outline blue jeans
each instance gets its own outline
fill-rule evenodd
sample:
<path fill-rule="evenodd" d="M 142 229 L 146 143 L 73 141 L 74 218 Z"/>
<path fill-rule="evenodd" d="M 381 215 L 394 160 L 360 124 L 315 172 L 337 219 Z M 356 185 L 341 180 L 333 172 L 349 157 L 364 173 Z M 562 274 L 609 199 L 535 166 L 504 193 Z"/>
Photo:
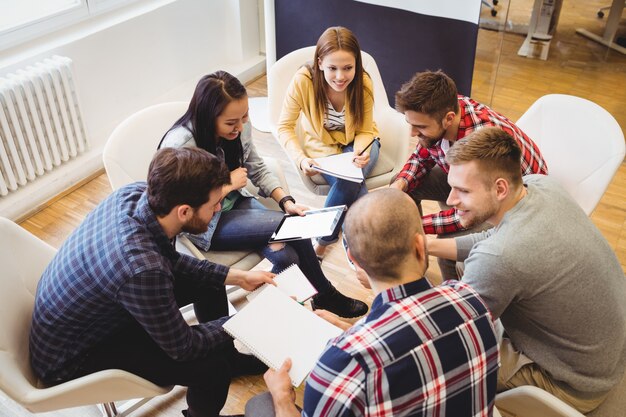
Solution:
<path fill-rule="evenodd" d="M 331 284 L 325 276 L 317 259 L 310 239 L 285 242 L 282 248 L 275 250 L 268 246 L 269 239 L 284 215 L 281 211 L 269 210 L 254 198 L 240 197 L 231 210 L 222 213 L 211 242 L 211 250 L 257 250 L 273 264 L 272 272 L 277 273 L 293 264 L 297 264 L 307 278 L 320 294 L 331 288 Z"/>
<path fill-rule="evenodd" d="M 326 174 L 321 174 L 326 181 L 330 186 L 330 190 L 325 202 L 324 207 L 330 207 L 340 205 L 345 205 L 349 206 L 368 192 L 365 182 L 358 183 L 342 179 Z M 380 147 L 380 143 L 377 139 L 370 148 L 370 160 L 366 166 L 362 169 L 364 177 L 367 177 L 372 171 L 378 160 Z M 339 228 L 337 228 L 335 233 L 330 236 L 318 239 L 318 243 L 323 246 L 330 245 L 338 240 Z M 354 152 L 354 142 L 343 148 L 342 153 Z"/>

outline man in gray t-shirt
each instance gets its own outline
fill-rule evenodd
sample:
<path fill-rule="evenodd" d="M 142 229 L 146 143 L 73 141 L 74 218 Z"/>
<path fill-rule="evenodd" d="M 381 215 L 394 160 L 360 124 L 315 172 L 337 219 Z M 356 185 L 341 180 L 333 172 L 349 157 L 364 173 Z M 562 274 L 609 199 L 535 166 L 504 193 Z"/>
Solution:
<path fill-rule="evenodd" d="M 467 228 L 486 221 L 495 227 L 485 232 L 449 239 L 437 239 L 429 242 L 429 254 L 464 261 L 463 280 L 475 288 L 496 318 L 500 318 L 505 331 L 501 346 L 501 367 L 498 380 L 498 391 L 521 385 L 535 385 L 548 391 L 585 413 L 597 407 L 606 397 L 609 390 L 621 380 L 626 364 L 626 279 L 617 258 L 602 235 L 572 198 L 552 178 L 540 175 L 521 176 L 519 148 L 513 139 L 500 129 L 488 128 L 476 132 L 456 144 L 445 156 L 450 166 L 448 177 L 451 190 L 447 203 L 457 209 L 463 226 Z"/>

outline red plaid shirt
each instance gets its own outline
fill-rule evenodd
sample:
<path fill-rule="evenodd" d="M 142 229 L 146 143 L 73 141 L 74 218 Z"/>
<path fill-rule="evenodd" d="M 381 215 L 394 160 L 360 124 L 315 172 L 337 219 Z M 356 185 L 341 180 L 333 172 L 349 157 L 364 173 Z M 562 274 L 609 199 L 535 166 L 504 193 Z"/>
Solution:
<path fill-rule="evenodd" d="M 458 96 L 461 117 L 458 131 L 457 140 L 462 139 L 474 131 L 487 127 L 499 127 L 516 139 L 522 150 L 521 166 L 523 175 L 536 174 L 548 174 L 547 166 L 538 147 L 523 131 L 507 118 L 484 105 L 464 96 Z M 407 193 L 420 186 L 425 177 L 436 164 L 440 166 L 444 172 L 449 173 L 449 166 L 445 160 L 445 154 L 441 147 L 441 140 L 431 148 L 424 148 L 418 143 L 415 150 L 397 177 L 405 180 L 408 185 Z M 445 234 L 463 230 L 456 209 L 450 209 L 434 214 L 427 215 L 422 218 L 425 233 L 432 234 Z"/>
<path fill-rule="evenodd" d="M 381 417 L 404 416 L 457 417 L 461 416 L 484 417 L 491 416 L 495 397 L 499 363 L 498 348 L 490 312 L 475 291 L 462 282 L 449 281 L 433 288 L 426 279 L 422 279 L 388 289 L 377 295 L 373 302 L 370 314 L 340 336 L 330 341 L 307 380 L 304 394 L 303 417 L 336 417 L 359 416 Z"/>

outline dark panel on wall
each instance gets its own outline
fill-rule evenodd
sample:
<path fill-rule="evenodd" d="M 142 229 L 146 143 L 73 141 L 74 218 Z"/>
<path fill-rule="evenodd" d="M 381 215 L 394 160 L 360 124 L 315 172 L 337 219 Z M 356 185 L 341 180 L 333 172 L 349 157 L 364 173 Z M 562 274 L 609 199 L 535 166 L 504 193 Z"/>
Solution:
<path fill-rule="evenodd" d="M 363 50 L 371 54 L 377 62 L 392 106 L 395 92 L 416 72 L 428 69 L 441 69 L 454 79 L 461 94 L 470 95 L 478 29 L 478 25 L 464 21 L 427 15 L 349 0 L 275 0 L 276 44 L 276 60 L 297 48 L 314 45 L 322 32 L 328 27 L 339 25 L 347 27 L 355 33 Z"/>

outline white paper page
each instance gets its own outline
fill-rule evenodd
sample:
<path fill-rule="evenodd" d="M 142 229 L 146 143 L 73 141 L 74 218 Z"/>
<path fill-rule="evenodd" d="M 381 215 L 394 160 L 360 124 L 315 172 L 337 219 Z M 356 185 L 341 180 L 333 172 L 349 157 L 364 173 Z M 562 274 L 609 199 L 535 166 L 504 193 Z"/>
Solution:
<path fill-rule="evenodd" d="M 311 213 L 304 216 L 293 216 L 286 218 L 277 234 L 273 238 L 278 240 L 282 239 L 297 238 L 307 238 L 332 235 L 334 225 L 334 221 L 338 215 L 336 210 L 323 212 Z"/>
<path fill-rule="evenodd" d="M 289 374 L 294 386 L 299 386 L 313 368 L 329 340 L 341 334 L 342 330 L 319 317 L 309 310 L 302 306 L 273 286 L 267 286 L 245 307 L 238 313 L 227 321 L 223 326 L 226 331 L 249 348 L 252 353 L 273 369 L 278 369 L 288 357 L 292 359 L 292 367 Z"/>
<path fill-rule="evenodd" d="M 346 152 L 348 153 L 343 153 L 315 159 L 319 166 L 320 167 L 313 166 L 313 168 L 331 175 L 357 182 L 362 182 L 364 178 L 363 176 L 362 169 L 355 166 L 352 161 L 354 157 L 354 152 Z"/>
<path fill-rule="evenodd" d="M 318 292 L 309 281 L 297 265 L 293 264 L 277 275 L 274 278 L 277 288 L 290 297 L 295 297 L 298 302 L 302 303 L 310 298 Z M 246 298 L 250 301 L 256 297 L 265 286 L 270 284 L 264 284 L 263 286 L 247 295 Z"/>

